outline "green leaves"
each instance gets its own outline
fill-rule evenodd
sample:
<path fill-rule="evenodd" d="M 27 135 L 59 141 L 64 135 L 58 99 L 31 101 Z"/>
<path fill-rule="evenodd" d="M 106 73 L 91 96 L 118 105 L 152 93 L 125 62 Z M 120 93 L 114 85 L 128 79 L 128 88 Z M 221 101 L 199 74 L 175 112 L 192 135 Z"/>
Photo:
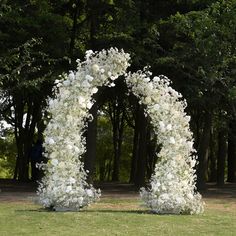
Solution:
<path fill-rule="evenodd" d="M 205 100 L 205 108 L 208 109 L 210 104 L 215 108 L 224 104 L 219 104 L 227 98 L 229 91 L 235 83 L 235 51 L 234 46 L 236 42 L 235 30 L 236 20 L 235 14 L 236 4 L 235 0 L 229 1 L 218 1 L 202 11 L 193 11 L 186 14 L 182 14 L 178 13 L 167 20 L 160 22 L 161 37 L 164 36 L 168 46 L 165 56 L 166 57 L 158 62 L 167 63 L 171 62 L 170 57 L 176 62 L 174 68 L 179 70 L 184 79 L 182 83 L 182 89 L 189 91 L 188 87 L 193 86 L 194 88 L 192 96 L 189 94 L 184 95 L 190 96 L 190 102 L 197 95 L 196 91 L 201 91 L 202 96 L 200 97 L 199 104 Z M 177 86 L 181 86 L 181 81 L 177 80 Z M 168 30 L 166 34 L 165 29 Z"/>

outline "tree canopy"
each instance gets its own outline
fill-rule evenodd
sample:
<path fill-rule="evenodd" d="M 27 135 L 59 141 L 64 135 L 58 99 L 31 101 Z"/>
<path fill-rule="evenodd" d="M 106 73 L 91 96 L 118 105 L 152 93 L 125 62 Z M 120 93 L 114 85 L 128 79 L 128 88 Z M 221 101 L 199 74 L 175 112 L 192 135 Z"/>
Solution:
<path fill-rule="evenodd" d="M 235 104 L 236 100 L 235 67 L 236 62 L 235 47 L 236 18 L 235 14 L 236 0 L 188 0 L 149 0 L 145 1 L 137 0 L 33 0 L 21 1 L 1 0 L 0 12 L 0 117 L 13 125 L 17 149 L 16 174 L 18 179 L 25 180 L 29 178 L 29 152 L 34 139 L 42 138 L 42 134 L 45 127 L 43 121 L 48 119 L 46 110 L 48 97 L 55 96 L 53 89 L 54 82 L 62 72 L 76 69 L 76 59 L 81 59 L 87 49 L 98 50 L 111 47 L 123 48 L 127 52 L 131 54 L 132 60 L 131 71 L 141 69 L 146 66 L 151 66 L 153 73 L 167 75 L 173 83 L 174 88 L 181 92 L 189 105 L 186 111 L 192 116 L 191 125 L 195 139 L 195 147 L 198 151 L 199 159 L 199 184 L 203 187 L 206 180 L 225 182 L 224 174 L 227 169 L 227 180 L 235 182 L 236 168 L 236 128 L 235 124 L 236 109 Z M 119 115 L 121 119 L 123 110 L 129 107 L 124 124 L 132 130 L 131 137 L 133 134 L 132 148 L 133 164 L 130 163 L 131 173 L 135 165 L 135 152 L 135 146 L 139 143 L 138 138 L 142 132 L 147 133 L 147 144 L 144 148 L 148 149 L 152 131 L 147 122 L 140 124 L 142 110 L 137 101 L 127 98 L 121 107 Z M 105 91 L 103 97 L 109 100 L 111 107 L 117 108 L 109 98 L 109 92 Z M 118 96 L 126 91 L 124 86 L 113 92 Z M 109 122 L 108 115 L 98 122 Z M 144 174 L 149 175 L 148 164 Z M 89 136 L 97 136 L 95 132 Z M 101 109 L 110 104 L 106 103 Z"/>

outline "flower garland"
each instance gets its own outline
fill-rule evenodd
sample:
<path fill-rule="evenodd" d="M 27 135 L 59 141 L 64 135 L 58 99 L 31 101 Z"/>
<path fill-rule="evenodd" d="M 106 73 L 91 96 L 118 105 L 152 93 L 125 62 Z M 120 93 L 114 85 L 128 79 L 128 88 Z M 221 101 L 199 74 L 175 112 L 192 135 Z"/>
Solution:
<path fill-rule="evenodd" d="M 101 193 L 86 182 L 87 175 L 81 157 L 86 151 L 83 134 L 88 122 L 92 117 L 89 111 L 93 104 L 92 96 L 97 92 L 100 86 L 114 86 L 114 80 L 120 76 L 125 75 L 127 85 L 129 89 L 146 107 L 145 113 L 150 117 L 153 128 L 158 137 L 158 143 L 162 143 L 162 148 L 159 154 L 159 158 L 150 181 L 150 189 L 141 189 L 141 196 L 148 207 L 157 213 L 173 213 L 178 214 L 182 213 L 195 214 L 203 212 L 203 205 L 200 194 L 196 192 L 195 186 L 196 178 L 195 170 L 196 158 L 194 154 L 192 134 L 189 129 L 189 118 L 184 111 L 186 103 L 180 99 L 181 95 L 170 87 L 170 82 L 165 76 L 151 78 L 151 73 L 147 70 L 134 73 L 126 73 L 130 58 L 129 54 L 120 51 L 115 48 L 98 52 L 87 51 L 84 62 L 78 61 L 77 70 L 66 75 L 60 80 L 56 81 L 58 92 L 57 98 L 49 100 L 49 111 L 52 117 L 45 131 L 45 154 L 49 161 L 40 167 L 46 172 L 38 188 L 39 200 L 44 207 L 51 207 L 57 210 L 77 210 L 95 201 L 100 197 Z"/>

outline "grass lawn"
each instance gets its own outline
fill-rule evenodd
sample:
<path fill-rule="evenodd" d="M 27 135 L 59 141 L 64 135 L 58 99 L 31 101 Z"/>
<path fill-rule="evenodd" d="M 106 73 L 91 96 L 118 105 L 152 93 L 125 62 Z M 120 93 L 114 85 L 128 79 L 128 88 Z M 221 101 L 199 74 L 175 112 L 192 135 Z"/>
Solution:
<path fill-rule="evenodd" d="M 187 215 L 157 215 L 151 214 L 145 209 L 141 207 L 139 200 L 133 199 L 118 199 L 104 198 L 97 203 L 86 209 L 80 212 L 47 212 L 38 205 L 30 202 L 0 202 L 0 236 L 29 235 L 31 236 L 40 235 L 46 236 L 51 235 L 64 235 L 68 236 L 75 235 L 81 236 L 92 235 L 100 236 L 127 235 L 131 236 L 152 235 L 182 235 L 196 235 L 200 236 L 205 235 L 209 236 L 214 235 L 224 236 L 225 235 L 236 236 L 236 203 L 235 199 L 220 200 L 214 199 L 206 199 L 206 208 L 204 214 L 191 216 Z"/>

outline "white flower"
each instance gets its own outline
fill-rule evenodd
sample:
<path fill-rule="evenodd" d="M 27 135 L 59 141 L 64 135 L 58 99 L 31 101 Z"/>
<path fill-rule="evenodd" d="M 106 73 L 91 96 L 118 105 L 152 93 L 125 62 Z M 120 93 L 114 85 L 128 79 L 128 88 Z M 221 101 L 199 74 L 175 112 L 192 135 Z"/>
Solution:
<path fill-rule="evenodd" d="M 65 162 L 61 161 L 60 161 L 58 165 L 59 168 L 64 168 L 65 166 Z"/>
<path fill-rule="evenodd" d="M 160 106 L 159 104 L 156 104 L 152 107 L 156 110 L 159 110 Z"/>
<path fill-rule="evenodd" d="M 187 199 L 188 197 L 191 201 L 194 197 L 192 193 L 188 193 L 187 195 Z"/>
<path fill-rule="evenodd" d="M 152 101 L 150 97 L 146 97 L 145 99 L 145 103 L 148 104 Z"/>
<path fill-rule="evenodd" d="M 72 150 L 73 146 L 72 148 L 72 145 L 68 144 L 67 147 L 68 150 Z"/>
<path fill-rule="evenodd" d="M 166 130 L 165 125 L 163 121 L 160 121 L 159 124 L 160 130 L 161 132 L 165 132 Z"/>
<path fill-rule="evenodd" d="M 68 185 L 70 186 L 67 186 L 66 191 L 66 193 L 68 193 L 72 191 L 72 186 Z"/>
<path fill-rule="evenodd" d="M 83 197 L 79 197 L 78 200 L 79 205 L 82 205 L 83 203 L 83 199 L 84 201 Z"/>
<path fill-rule="evenodd" d="M 68 80 L 64 80 L 66 81 L 63 81 L 63 85 L 67 87 L 68 86 L 72 83 Z"/>
<path fill-rule="evenodd" d="M 85 98 L 81 96 L 79 96 L 78 99 L 78 103 L 80 104 L 84 104 L 85 102 Z"/>
<path fill-rule="evenodd" d="M 159 82 L 160 80 L 160 78 L 156 76 L 154 77 L 153 78 L 153 82 Z"/>
<path fill-rule="evenodd" d="M 51 162 L 53 166 L 57 166 L 58 164 L 58 160 L 56 159 L 52 159 Z"/>
<path fill-rule="evenodd" d="M 93 103 L 89 101 L 86 106 L 88 109 L 91 109 L 93 105 Z"/>
<path fill-rule="evenodd" d="M 89 197 L 93 197 L 93 195 L 94 195 L 92 190 L 90 189 L 86 189 L 86 192 Z"/>
<path fill-rule="evenodd" d="M 169 142 L 171 144 L 175 144 L 175 140 L 174 137 L 170 137 Z"/>
<path fill-rule="evenodd" d="M 192 141 L 188 141 L 187 144 L 187 145 L 189 148 L 190 149 L 194 148 L 193 147 L 193 142 Z"/>
<path fill-rule="evenodd" d="M 97 89 L 96 87 L 92 89 L 92 94 L 94 94 L 98 92 L 98 87 Z"/>
<path fill-rule="evenodd" d="M 93 81 L 94 77 L 90 76 L 91 75 L 87 75 L 86 74 L 85 79 L 90 82 Z"/>
<path fill-rule="evenodd" d="M 49 101 L 49 106 L 52 107 L 53 107 L 54 103 L 54 101 L 55 100 L 51 99 Z"/>
<path fill-rule="evenodd" d="M 166 130 L 171 131 L 172 130 L 172 126 L 173 125 L 169 124 L 166 126 Z"/>
<path fill-rule="evenodd" d="M 70 75 L 68 76 L 70 80 L 74 80 L 75 79 L 75 75 L 72 71 L 68 74 Z"/>
<path fill-rule="evenodd" d="M 77 153 L 79 153 L 80 149 L 76 146 L 74 146 L 74 151 Z"/>
<path fill-rule="evenodd" d="M 88 61 L 89 59 L 93 54 L 93 51 L 91 50 L 87 50 L 85 53 L 85 57 Z"/>
<path fill-rule="evenodd" d="M 70 177 L 69 180 L 70 183 L 73 184 L 76 182 L 75 178 Z"/>
<path fill-rule="evenodd" d="M 81 85 L 82 87 L 87 88 L 91 86 L 89 82 L 87 81 L 89 80 L 84 80 Z"/>
<path fill-rule="evenodd" d="M 168 173 L 166 177 L 168 178 L 166 179 L 170 179 L 168 180 L 172 179 L 173 175 L 170 173 Z"/>
<path fill-rule="evenodd" d="M 50 145 L 53 145 L 55 142 L 53 138 L 51 138 L 47 137 L 45 141 L 47 143 Z"/>
<path fill-rule="evenodd" d="M 99 71 L 99 66 L 97 64 L 93 64 L 92 67 L 92 71 L 95 73 Z"/>

